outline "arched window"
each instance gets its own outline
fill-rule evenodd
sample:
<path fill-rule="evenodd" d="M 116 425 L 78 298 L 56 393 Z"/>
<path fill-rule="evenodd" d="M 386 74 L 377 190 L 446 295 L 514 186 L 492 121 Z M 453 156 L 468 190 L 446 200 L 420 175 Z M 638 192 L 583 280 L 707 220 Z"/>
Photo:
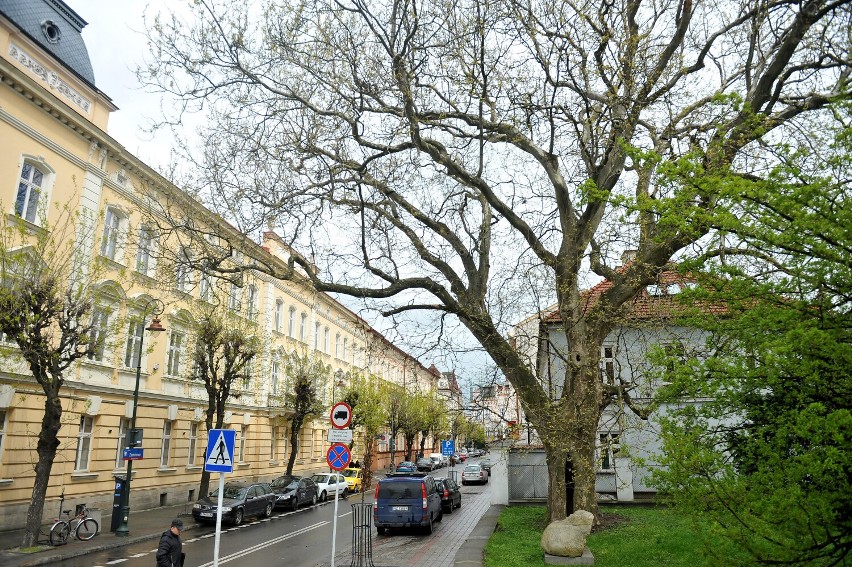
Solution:
<path fill-rule="evenodd" d="M 124 241 L 124 235 L 127 223 L 127 217 L 122 211 L 114 207 L 108 207 L 106 211 L 102 236 L 100 254 L 109 259 L 116 262 L 120 262 L 122 256 Z"/>
<path fill-rule="evenodd" d="M 283 312 L 284 302 L 280 299 L 276 300 L 274 316 L 274 330 L 277 332 L 281 332 L 282 328 Z"/>
<path fill-rule="evenodd" d="M 299 338 L 301 342 L 306 342 L 306 336 L 308 331 L 307 328 L 307 318 L 308 320 L 307 314 L 303 312 L 301 315 L 300 334 Z"/>
<path fill-rule="evenodd" d="M 289 310 L 288 331 L 288 336 L 295 339 L 295 315 L 296 311 L 295 307 L 290 306 Z"/>
<path fill-rule="evenodd" d="M 14 214 L 33 224 L 38 224 L 39 209 L 46 201 L 45 187 L 49 173 L 44 167 L 40 167 L 28 160 L 23 163 L 15 203 Z"/>

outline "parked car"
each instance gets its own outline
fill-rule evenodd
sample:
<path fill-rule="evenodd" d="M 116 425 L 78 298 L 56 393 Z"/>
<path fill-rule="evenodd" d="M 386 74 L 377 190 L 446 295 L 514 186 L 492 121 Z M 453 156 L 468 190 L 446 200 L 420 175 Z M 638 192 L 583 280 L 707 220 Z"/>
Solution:
<path fill-rule="evenodd" d="M 444 457 L 439 453 L 431 453 L 428 458 L 432 461 L 433 465 L 433 470 L 444 466 Z"/>
<path fill-rule="evenodd" d="M 457 462 L 463 463 L 467 460 L 468 456 L 466 453 L 456 453 L 455 457 L 456 457 Z"/>
<path fill-rule="evenodd" d="M 486 471 L 490 477 L 492 465 L 492 461 L 488 459 L 483 459 L 485 460 L 480 461 L 479 465 Z"/>
<path fill-rule="evenodd" d="M 396 472 L 401 473 L 408 473 L 417 472 L 417 467 L 415 463 L 410 461 L 403 461 L 396 466 Z"/>
<path fill-rule="evenodd" d="M 272 481 L 271 486 L 277 497 L 276 505 L 294 510 L 304 504 L 310 503 L 312 505 L 317 503 L 319 493 L 317 484 L 310 478 L 291 475 L 283 475 Z"/>
<path fill-rule="evenodd" d="M 350 492 L 355 493 L 361 492 L 362 488 L 363 472 L 361 468 L 347 468 L 342 471 L 347 483 L 348 488 Z"/>
<path fill-rule="evenodd" d="M 462 496 L 458 485 L 452 478 L 436 477 L 435 479 L 441 498 L 442 508 L 445 513 L 451 514 L 455 508 L 460 508 Z"/>
<path fill-rule="evenodd" d="M 348 494 L 348 485 L 344 476 L 338 473 L 317 473 L 310 478 L 317 484 L 318 498 L 321 502 L 335 495 L 340 495 L 345 498 Z"/>
<path fill-rule="evenodd" d="M 441 502 L 441 494 L 433 477 L 423 473 L 392 473 L 377 482 L 375 493 L 374 524 L 380 534 L 386 534 L 392 528 L 421 527 L 428 534 L 432 533 L 433 523 L 441 521 L 443 514 Z"/>
<path fill-rule="evenodd" d="M 473 483 L 480 484 L 487 484 L 488 480 L 488 474 L 479 464 L 468 464 L 462 472 L 462 484 L 465 485 Z"/>
<path fill-rule="evenodd" d="M 433 461 L 428 458 L 421 458 L 417 460 L 416 466 L 418 471 L 427 472 L 431 472 L 436 468 Z"/>
<path fill-rule="evenodd" d="M 234 481 L 225 483 L 222 495 L 222 520 L 239 526 L 245 517 L 261 515 L 265 517 L 271 516 L 276 502 L 276 496 L 269 483 L 248 483 Z M 206 496 L 201 498 L 193 505 L 192 514 L 196 521 L 204 523 L 215 523 L 216 519 L 219 493 L 218 488 Z"/>

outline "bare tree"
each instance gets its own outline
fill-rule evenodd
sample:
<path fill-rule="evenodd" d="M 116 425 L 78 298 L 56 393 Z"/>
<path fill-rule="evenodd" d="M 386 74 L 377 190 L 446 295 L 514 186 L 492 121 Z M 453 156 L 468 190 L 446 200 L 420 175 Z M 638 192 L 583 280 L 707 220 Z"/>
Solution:
<path fill-rule="evenodd" d="M 331 375 L 331 366 L 324 364 L 321 360 L 306 353 L 299 354 L 294 352 L 289 355 L 285 363 L 285 373 L 289 378 L 290 385 L 285 394 L 285 399 L 288 407 L 292 409 L 292 413 L 290 417 L 290 442 L 291 450 L 287 465 L 286 475 L 291 475 L 295 460 L 299 452 L 299 433 L 305 421 L 310 418 L 322 414 L 326 407 L 320 394 L 320 387 L 328 382 Z"/>
<path fill-rule="evenodd" d="M 285 279 L 304 273 L 317 289 L 371 300 L 388 318 L 426 311 L 437 315 L 439 327 L 456 320 L 477 340 L 515 389 L 546 450 L 550 481 L 549 519 L 566 515 L 565 463 L 571 461 L 576 484 L 574 508 L 595 511 L 595 434 L 602 409 L 630 392 L 603 384 L 599 364 L 602 339 L 612 330 L 614 317 L 675 257 L 707 243 L 714 217 L 730 211 L 720 191 L 728 179 L 764 176 L 774 143 L 807 138 L 830 100 L 849 96 L 850 13 L 849 0 L 749 0 L 734 2 L 624 0 L 601 2 L 386 0 L 382 2 L 323 0 L 307 4 L 275 1 L 261 11 L 222 0 L 198 0 L 194 19 L 159 19 L 150 27 L 155 61 L 140 71 L 142 81 L 178 98 L 177 111 L 204 109 L 212 132 L 187 158 L 198 157 L 197 196 L 250 235 L 277 226 L 305 256 L 293 255 L 288 268 L 259 255 L 251 267 Z M 511 322 L 546 305 L 525 304 L 533 281 L 541 298 L 556 305 L 570 348 L 564 372 L 548 390 L 508 336 Z M 587 304 L 580 292 L 588 272 L 613 282 L 608 291 Z M 634 261 L 616 270 L 616 256 L 624 247 L 637 251 Z"/>
<path fill-rule="evenodd" d="M 51 230 L 41 230 L 34 235 L 14 221 L 0 224 L 0 334 L 19 348 L 8 357 L 9 368 L 26 367 L 41 387 L 45 397 L 43 414 L 36 447 L 35 477 L 21 547 L 31 547 L 36 545 L 43 514 L 44 501 L 51 475 L 51 471 L 60 442 L 58 438 L 63 413 L 60 392 L 69 371 L 73 371 L 74 363 L 94 350 L 95 344 L 89 340 L 93 327 L 91 316 L 93 302 L 91 286 L 93 267 L 80 268 L 84 265 L 72 238 L 74 225 L 65 215 Z"/>

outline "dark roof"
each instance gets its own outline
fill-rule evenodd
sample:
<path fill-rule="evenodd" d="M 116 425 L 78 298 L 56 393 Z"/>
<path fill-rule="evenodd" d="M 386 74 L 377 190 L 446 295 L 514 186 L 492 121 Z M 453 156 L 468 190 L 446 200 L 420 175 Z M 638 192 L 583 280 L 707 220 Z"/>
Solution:
<path fill-rule="evenodd" d="M 624 306 L 624 314 L 629 319 L 640 320 L 663 319 L 685 314 L 691 309 L 698 308 L 703 312 L 709 314 L 723 314 L 728 312 L 727 305 L 722 302 L 703 301 L 690 304 L 685 304 L 680 297 L 680 292 L 689 287 L 697 285 L 697 278 L 671 270 L 665 270 L 660 273 L 656 284 L 643 288 L 633 299 Z M 591 288 L 580 292 L 580 298 L 584 315 L 590 310 L 605 292 L 612 288 L 613 284 L 608 280 L 604 280 Z M 546 324 L 560 323 L 561 319 L 557 306 L 553 306 L 542 312 L 542 322 Z"/>
<path fill-rule="evenodd" d="M 20 29 L 26 35 L 54 57 L 67 68 L 94 87 L 95 79 L 87 48 L 81 34 L 82 29 L 88 23 L 61 0 L 0 0 L 0 12 Z"/>

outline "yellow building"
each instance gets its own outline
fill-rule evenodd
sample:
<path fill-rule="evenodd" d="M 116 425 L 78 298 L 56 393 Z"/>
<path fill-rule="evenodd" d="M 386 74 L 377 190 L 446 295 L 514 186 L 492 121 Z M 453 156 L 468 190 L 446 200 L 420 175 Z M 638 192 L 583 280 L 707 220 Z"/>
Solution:
<path fill-rule="evenodd" d="M 285 262 L 290 250 L 273 232 L 265 235 L 263 244 L 253 243 L 194 202 L 106 134 L 110 114 L 118 108 L 99 90 L 80 31 L 87 23 L 61 0 L 0 0 L 0 199 L 7 226 L 19 228 L 26 235 L 57 233 L 72 214 L 77 276 L 90 276 L 95 294 L 94 320 L 103 345 L 68 371 L 62 391 L 63 424 L 45 505 L 45 518 L 55 515 L 61 492 L 70 504 L 83 502 L 108 514 L 113 508 L 114 476 L 126 472 L 122 455 L 133 409 L 137 361 L 141 359 L 136 427 L 144 429 L 144 457 L 133 465 L 131 509 L 139 509 L 195 501 L 207 442 L 204 422 L 208 398 L 202 383 L 193 380 L 187 351 L 197 314 L 216 297 L 246 327 L 261 335 L 264 347 L 250 380 L 241 385 L 227 406 L 226 426 L 237 430 L 233 477 L 268 480 L 283 473 L 292 448 L 288 446 L 287 418 L 290 414 L 281 394 L 286 386 L 280 357 L 289 352 L 305 352 L 336 369 L 322 393 L 329 403 L 349 371 L 362 371 L 399 384 L 411 391 L 436 391 L 440 372 L 425 367 L 395 346 L 339 302 L 300 283 L 279 281 L 259 273 L 248 274 L 238 285 L 219 281 L 180 264 L 180 258 L 204 253 L 199 247 L 222 251 L 239 242 L 228 261 L 238 263 L 247 258 L 262 258 L 267 262 Z M 0 340 L 0 498 L 0 529 L 22 527 L 32 492 L 35 438 L 39 430 L 45 401 L 39 385 L 15 359 L 15 344 Z M 302 427 L 295 473 L 325 470 L 327 417 L 322 417 Z M 164 212 L 151 209 L 152 202 L 188 209 L 210 236 L 204 243 L 181 244 L 176 234 L 166 234 L 158 227 Z M 162 333 L 143 332 L 140 315 L 155 297 L 163 302 Z M 381 466 L 390 459 L 386 454 L 377 462 Z"/>

